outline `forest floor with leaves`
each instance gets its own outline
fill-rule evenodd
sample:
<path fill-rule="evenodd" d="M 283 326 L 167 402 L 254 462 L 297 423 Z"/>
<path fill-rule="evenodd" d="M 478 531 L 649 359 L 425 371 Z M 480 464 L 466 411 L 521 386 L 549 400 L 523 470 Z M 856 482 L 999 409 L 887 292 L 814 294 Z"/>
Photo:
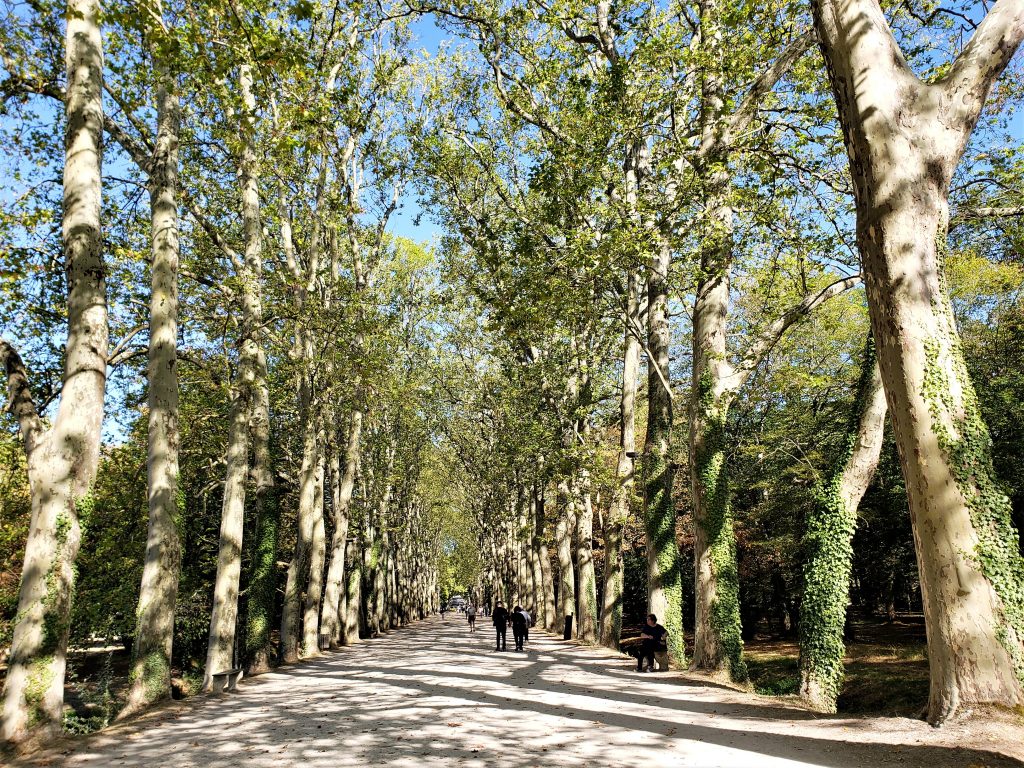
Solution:
<path fill-rule="evenodd" d="M 238 693 L 169 702 L 140 718 L 85 737 L 69 737 L 47 751 L 24 757 L 19 766 L 116 767 L 164 765 L 185 768 L 220 766 L 340 768 L 370 765 L 407 766 L 433 765 L 526 767 L 558 764 L 559 768 L 633 765 L 791 768 L 815 766 L 831 768 L 914 766 L 949 768 L 1020 766 L 1024 757 L 1024 729 L 1011 720 L 959 722 L 935 730 L 917 719 L 814 715 L 785 700 L 746 693 L 677 672 L 639 675 L 629 657 L 561 641 L 535 629 L 525 653 L 495 653 L 489 625 L 470 635 L 464 617 L 450 615 L 444 620 L 435 617 L 352 647 L 241 682 Z"/>

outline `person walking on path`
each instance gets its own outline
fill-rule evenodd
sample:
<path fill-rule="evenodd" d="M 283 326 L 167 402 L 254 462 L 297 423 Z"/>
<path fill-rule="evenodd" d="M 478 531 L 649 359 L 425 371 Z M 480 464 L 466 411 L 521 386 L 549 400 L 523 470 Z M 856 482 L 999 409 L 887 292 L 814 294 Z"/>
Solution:
<path fill-rule="evenodd" d="M 515 651 L 523 652 L 523 645 L 526 633 L 527 620 L 522 608 L 516 605 L 511 616 L 511 620 L 515 644 Z"/>
<path fill-rule="evenodd" d="M 467 618 L 469 626 L 470 633 L 475 633 L 476 606 L 470 604 L 467 608 Z"/>
<path fill-rule="evenodd" d="M 646 625 L 641 632 L 641 648 L 638 657 L 638 672 L 654 672 L 655 656 L 657 652 L 667 650 L 665 639 L 667 631 L 662 625 L 658 624 L 656 614 L 648 614 Z M 645 669 L 644 661 L 647 661 L 647 668 Z"/>
<path fill-rule="evenodd" d="M 532 625 L 532 617 L 526 608 L 522 608 L 521 611 L 525 618 L 525 625 L 523 637 L 524 643 L 529 641 L 529 630 Z"/>
<path fill-rule="evenodd" d="M 442 601 L 442 603 L 440 607 L 440 615 L 443 621 L 444 617 L 445 619 L 445 614 L 447 607 Z"/>
<path fill-rule="evenodd" d="M 492 623 L 496 631 L 496 651 L 506 651 L 507 623 L 510 615 L 500 599 L 492 612 Z"/>

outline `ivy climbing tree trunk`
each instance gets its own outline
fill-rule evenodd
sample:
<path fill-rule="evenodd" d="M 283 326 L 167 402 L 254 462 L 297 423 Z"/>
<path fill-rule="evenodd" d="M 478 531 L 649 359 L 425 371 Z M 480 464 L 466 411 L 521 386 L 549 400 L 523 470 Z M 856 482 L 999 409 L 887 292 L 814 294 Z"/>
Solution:
<path fill-rule="evenodd" d="M 241 287 L 241 310 L 239 336 L 238 372 L 234 383 L 230 410 L 222 516 L 209 639 L 203 686 L 204 691 L 211 688 L 214 674 L 233 668 L 236 631 L 247 477 L 249 472 L 250 424 L 261 375 L 265 368 L 265 359 L 260 347 L 260 334 L 262 323 L 262 273 L 263 239 L 258 181 L 259 171 L 256 149 L 255 99 L 251 66 L 242 64 L 239 73 L 239 89 L 243 106 L 239 179 L 245 248 L 244 257 L 236 266 Z"/>
<path fill-rule="evenodd" d="M 6 742 L 22 742 L 36 734 L 41 739 L 58 736 L 62 726 L 64 682 L 74 575 L 73 566 L 81 541 L 80 514 L 87 511 L 99 458 L 108 347 L 107 307 L 101 230 L 103 53 L 98 3 L 93 0 L 68 0 L 65 45 L 66 83 L 62 237 L 67 283 L 67 318 L 68 328 L 60 402 L 51 428 L 46 430 L 32 398 L 27 372 L 14 346 L 0 338 L 0 362 L 6 371 L 10 410 L 17 421 L 25 449 L 31 494 L 31 517 L 5 685 L 0 737 Z"/>
<path fill-rule="evenodd" d="M 990 702 L 1016 708 L 1024 702 L 1024 568 L 1006 496 L 1000 491 L 991 465 L 990 441 L 967 370 L 943 274 L 950 181 L 991 88 L 1024 38 L 1024 2 L 1000 0 L 993 5 L 962 52 L 936 83 L 921 82 L 905 62 L 877 0 L 816 0 L 812 7 L 846 142 L 856 199 L 857 231 L 872 328 L 911 510 L 927 632 L 931 680 L 927 719 L 938 725 L 961 708 Z"/>
<path fill-rule="evenodd" d="M 269 670 L 272 647 L 270 635 L 275 609 L 277 590 L 277 551 L 280 516 L 280 496 L 274 481 L 270 443 L 270 399 L 266 353 L 258 347 L 255 370 L 254 392 L 250 415 L 250 437 L 252 448 L 252 465 L 250 469 L 250 481 L 256 515 L 256 531 L 252 546 L 252 565 L 249 579 L 243 659 L 247 674 L 257 674 Z"/>
<path fill-rule="evenodd" d="M 733 680 L 745 681 L 747 674 L 742 655 L 738 574 L 729 485 L 725 453 L 725 425 L 732 392 L 727 384 L 731 370 L 727 352 L 727 325 L 732 254 L 732 210 L 728 201 L 729 188 L 728 157 L 720 153 L 711 156 L 705 170 L 707 225 L 703 238 L 699 279 L 693 311 L 693 367 L 689 414 L 691 485 L 694 514 L 696 592 L 695 645 L 691 668 L 714 675 L 726 673 Z M 708 101 L 721 97 L 705 96 Z"/>
<path fill-rule="evenodd" d="M 304 595 L 308 584 L 316 524 L 315 504 L 316 494 L 316 475 L 319 452 L 319 439 L 317 419 L 314 412 L 312 387 L 308 373 L 303 372 L 299 387 L 300 410 L 303 427 L 303 444 L 302 461 L 299 473 L 298 527 L 293 555 L 288 568 L 281 621 L 280 640 L 282 661 L 289 663 L 296 661 L 302 652 Z"/>
<path fill-rule="evenodd" d="M 253 468 L 254 494 L 257 500 L 256 531 L 252 548 L 252 567 L 249 580 L 246 619 L 244 662 L 246 673 L 252 675 L 269 671 L 273 649 L 271 634 L 275 613 L 278 577 L 277 560 L 278 539 L 281 509 L 270 463 L 269 428 L 270 424 L 269 391 L 266 380 L 266 358 L 261 354 L 262 383 L 258 390 L 257 417 L 253 419 Z M 268 434 L 261 434 L 265 428 Z"/>
<path fill-rule="evenodd" d="M 804 590 L 800 607 L 800 645 L 801 697 L 820 712 L 834 713 L 844 675 L 845 647 L 843 637 L 849 594 L 853 550 L 852 545 L 856 524 L 858 506 L 875 473 L 882 448 L 886 410 L 885 394 L 875 356 L 873 342 L 869 339 L 865 352 L 846 444 L 831 475 L 816 489 L 817 503 L 808 517 L 805 546 L 808 553 L 804 565 Z"/>
<path fill-rule="evenodd" d="M 682 614 L 681 562 L 676 536 L 676 517 L 672 491 L 671 434 L 673 419 L 669 363 L 670 332 L 668 310 L 668 283 L 671 250 L 663 243 L 650 263 L 647 282 L 648 302 L 648 419 L 643 460 L 645 505 L 644 518 L 647 540 L 648 580 L 648 609 L 666 629 L 669 655 L 672 661 L 682 664 L 685 659 Z"/>
<path fill-rule="evenodd" d="M 636 452 L 635 429 L 635 409 L 639 369 L 640 347 L 635 330 L 640 324 L 637 277 L 633 271 L 627 277 L 626 327 L 624 335 L 622 374 L 620 389 L 620 441 L 616 472 L 616 483 L 604 527 L 604 579 L 600 637 L 601 644 L 613 650 L 618 650 L 622 623 L 624 579 L 622 551 L 623 530 L 628 516 L 634 485 L 634 469 Z"/>
<path fill-rule="evenodd" d="M 171 663 L 175 609 L 181 554 L 179 537 L 178 458 L 180 439 L 178 420 L 177 334 L 178 298 L 179 232 L 177 197 L 180 112 L 175 79 L 159 55 L 153 54 L 158 78 L 156 89 L 157 125 L 155 149 L 149 175 L 152 247 L 148 363 L 148 533 L 138 605 L 129 694 L 119 717 L 126 717 L 171 694 Z"/>
<path fill-rule="evenodd" d="M 741 386 L 788 327 L 822 301 L 852 284 L 843 281 L 816 296 L 810 296 L 781 316 L 753 344 L 738 366 L 731 365 L 727 339 L 730 283 L 734 257 L 731 163 L 734 137 L 747 130 L 763 101 L 770 95 L 775 86 L 813 42 L 811 35 L 798 32 L 758 75 L 733 107 L 724 87 L 728 76 L 716 62 L 724 61 L 727 6 L 715 0 L 705 0 L 700 5 L 699 47 L 704 65 L 699 94 L 699 142 L 691 162 L 701 183 L 705 209 L 700 236 L 700 268 L 693 312 L 693 352 L 689 414 L 689 463 L 694 512 L 696 605 L 694 657 L 690 668 L 743 681 L 748 675 L 743 661 L 736 557 L 728 474 L 725 459 L 725 425 L 729 406 Z"/>

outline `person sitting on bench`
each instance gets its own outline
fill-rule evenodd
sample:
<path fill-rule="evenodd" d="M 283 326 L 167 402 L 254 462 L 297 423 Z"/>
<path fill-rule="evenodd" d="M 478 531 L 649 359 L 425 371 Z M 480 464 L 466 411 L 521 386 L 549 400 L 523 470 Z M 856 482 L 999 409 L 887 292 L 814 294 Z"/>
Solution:
<path fill-rule="evenodd" d="M 641 647 L 638 656 L 638 672 L 655 672 L 655 654 L 667 650 L 666 639 L 667 630 L 661 625 L 657 623 L 657 618 L 655 614 L 648 614 L 646 625 L 641 632 Z M 645 670 L 644 661 L 648 662 Z"/>

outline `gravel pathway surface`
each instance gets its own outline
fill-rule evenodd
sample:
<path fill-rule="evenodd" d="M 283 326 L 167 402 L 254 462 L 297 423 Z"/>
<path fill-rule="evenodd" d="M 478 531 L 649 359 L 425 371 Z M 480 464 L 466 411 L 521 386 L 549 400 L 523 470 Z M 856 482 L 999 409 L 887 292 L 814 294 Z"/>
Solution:
<path fill-rule="evenodd" d="M 974 768 L 1024 765 L 1003 753 L 1024 744 L 1023 732 L 1011 725 L 985 730 L 966 725 L 935 729 L 912 719 L 822 717 L 771 698 L 759 697 L 675 673 L 637 674 L 630 659 L 599 649 L 580 647 L 534 630 L 525 653 L 493 651 L 493 633 L 485 622 L 476 634 L 469 634 L 464 618 L 450 615 L 444 620 L 434 617 L 376 639 L 241 682 L 237 693 L 173 702 L 135 721 L 120 724 L 90 737 L 64 740 L 56 749 L 22 761 L 25 766 L 217 768 L 235 766 L 258 768 L 340 768 L 374 766 L 480 766 L 570 768 L 589 766 L 713 766 L 717 768 L 878 767 Z"/>

